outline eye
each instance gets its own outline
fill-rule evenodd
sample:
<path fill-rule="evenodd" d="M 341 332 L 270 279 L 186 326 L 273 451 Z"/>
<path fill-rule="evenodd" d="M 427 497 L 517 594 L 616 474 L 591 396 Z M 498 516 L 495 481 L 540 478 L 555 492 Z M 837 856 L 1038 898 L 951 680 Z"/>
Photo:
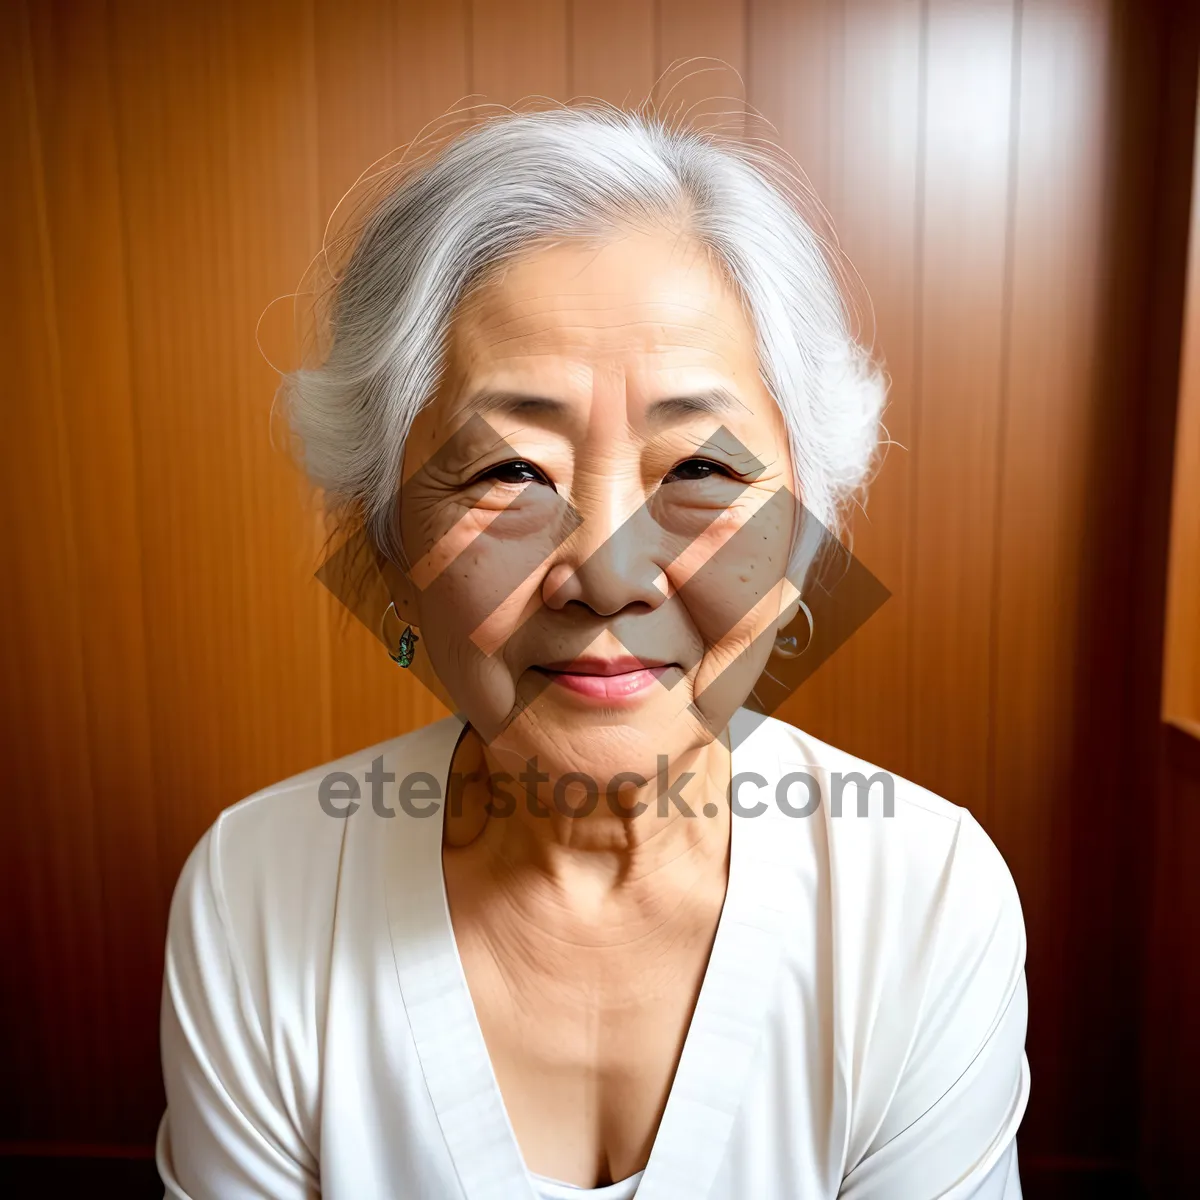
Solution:
<path fill-rule="evenodd" d="M 692 458 L 678 464 L 663 478 L 663 483 L 703 480 L 715 476 L 727 478 L 732 478 L 732 473 L 721 465 L 710 460 L 699 458 Z"/>
<path fill-rule="evenodd" d="M 527 483 L 539 483 L 550 487 L 554 486 L 544 472 L 526 460 L 515 459 L 500 463 L 481 473 L 476 479 L 491 481 L 511 485 L 519 485 Z"/>

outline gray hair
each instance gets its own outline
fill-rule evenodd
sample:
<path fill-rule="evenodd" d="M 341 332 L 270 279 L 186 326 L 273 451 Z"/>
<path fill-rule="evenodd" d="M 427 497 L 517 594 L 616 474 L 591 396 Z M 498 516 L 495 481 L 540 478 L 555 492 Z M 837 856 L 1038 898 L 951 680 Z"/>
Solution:
<path fill-rule="evenodd" d="M 832 256 L 760 152 L 745 144 L 720 142 L 695 130 L 672 128 L 651 115 L 605 108 L 561 108 L 496 117 L 461 134 L 419 169 L 408 172 L 368 216 L 335 288 L 330 315 L 330 341 L 324 363 L 285 375 L 282 392 L 302 463 L 332 505 L 356 511 L 375 546 L 396 558 L 394 518 L 404 442 L 419 410 L 432 399 L 442 374 L 448 326 L 457 305 L 492 270 L 537 243 L 574 237 L 596 237 L 639 221 L 680 223 L 713 253 L 740 294 L 757 337 L 761 374 L 786 421 L 799 499 L 826 528 L 838 530 L 847 504 L 864 485 L 875 453 L 886 386 L 882 373 L 856 340 Z"/>

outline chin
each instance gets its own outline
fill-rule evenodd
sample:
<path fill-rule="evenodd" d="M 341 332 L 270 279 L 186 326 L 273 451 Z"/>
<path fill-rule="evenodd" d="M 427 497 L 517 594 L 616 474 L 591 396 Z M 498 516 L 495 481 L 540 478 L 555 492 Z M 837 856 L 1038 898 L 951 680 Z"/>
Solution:
<path fill-rule="evenodd" d="M 620 772 L 633 772 L 653 780 L 662 754 L 672 763 L 709 740 L 688 710 L 686 686 L 645 698 L 640 704 L 578 703 L 575 697 L 564 698 L 551 693 L 541 695 L 513 721 L 493 746 L 499 752 L 529 763 L 536 754 L 539 768 L 556 777 L 572 772 L 583 773 L 598 781 L 600 788 Z"/>

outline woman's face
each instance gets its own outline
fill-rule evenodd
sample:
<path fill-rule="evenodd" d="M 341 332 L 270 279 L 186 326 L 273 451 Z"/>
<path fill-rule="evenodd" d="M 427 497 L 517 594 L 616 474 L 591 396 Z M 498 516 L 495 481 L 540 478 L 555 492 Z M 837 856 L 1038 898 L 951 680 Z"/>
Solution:
<path fill-rule="evenodd" d="M 493 277 L 462 305 L 453 322 L 443 385 L 411 430 L 402 470 L 400 525 L 410 576 L 397 590 L 400 613 L 421 630 L 420 648 L 462 712 L 503 760 L 538 763 L 553 778 L 575 770 L 604 783 L 623 770 L 654 778 L 660 754 L 674 762 L 718 735 L 757 679 L 796 591 L 784 578 L 793 530 L 792 468 L 783 418 L 760 378 L 754 335 L 735 294 L 699 243 L 667 231 L 618 234 L 602 245 L 567 243 L 533 251 Z"/>

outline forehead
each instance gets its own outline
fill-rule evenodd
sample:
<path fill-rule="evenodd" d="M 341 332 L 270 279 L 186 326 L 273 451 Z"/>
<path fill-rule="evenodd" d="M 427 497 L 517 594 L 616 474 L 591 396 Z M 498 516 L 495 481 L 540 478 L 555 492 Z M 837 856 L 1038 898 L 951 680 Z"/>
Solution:
<path fill-rule="evenodd" d="M 704 246 L 689 236 L 668 231 L 628 231 L 599 243 L 568 242 L 537 248 L 496 272 L 465 302 L 452 325 L 451 359 L 459 372 L 472 373 L 525 359 L 534 367 L 539 359 L 582 359 L 637 370 L 691 363 L 721 370 L 731 377 L 757 373 L 756 339 L 736 293 Z"/>

